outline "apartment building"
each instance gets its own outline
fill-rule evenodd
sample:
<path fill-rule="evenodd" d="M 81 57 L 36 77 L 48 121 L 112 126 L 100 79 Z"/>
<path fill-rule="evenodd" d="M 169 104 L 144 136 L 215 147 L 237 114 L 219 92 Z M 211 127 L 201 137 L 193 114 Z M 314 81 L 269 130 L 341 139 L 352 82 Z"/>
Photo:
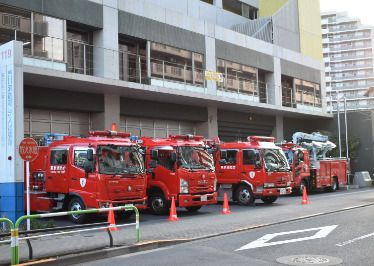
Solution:
<path fill-rule="evenodd" d="M 332 111 L 337 111 L 337 98 L 341 99 L 339 106 L 341 111 L 344 107 L 342 98 L 346 97 L 346 108 L 350 111 L 357 111 L 368 110 L 374 107 L 374 98 L 365 96 L 366 89 L 374 85 L 373 44 L 373 26 L 362 25 L 359 19 L 350 17 L 346 12 L 326 12 L 321 14 L 323 46 L 323 55 L 325 64 L 326 76 L 326 89 L 327 93 L 328 109 Z"/>

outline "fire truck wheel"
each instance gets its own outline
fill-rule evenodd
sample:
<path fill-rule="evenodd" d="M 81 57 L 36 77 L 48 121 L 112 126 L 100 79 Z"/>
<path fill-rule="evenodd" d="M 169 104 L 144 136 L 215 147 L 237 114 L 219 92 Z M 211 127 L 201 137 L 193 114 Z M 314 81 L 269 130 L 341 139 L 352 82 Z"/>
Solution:
<path fill-rule="evenodd" d="M 85 210 L 86 208 L 83 202 L 80 198 L 76 197 L 75 197 L 73 198 L 72 198 L 69 204 L 68 209 L 70 211 L 72 211 Z M 83 214 L 77 215 L 79 214 L 73 214 L 69 216 L 69 218 L 72 222 L 77 223 L 79 224 L 84 222 L 87 217 L 87 215 Z"/>
<path fill-rule="evenodd" d="M 245 185 L 242 185 L 238 187 L 235 192 L 235 199 L 239 205 L 251 205 L 254 203 L 255 199 L 252 191 L 250 187 Z"/>
<path fill-rule="evenodd" d="M 195 212 L 196 212 L 201 209 L 202 206 L 188 206 L 190 207 L 186 207 L 187 211 L 192 213 Z"/>
<path fill-rule="evenodd" d="M 277 199 L 279 197 L 273 196 L 269 196 L 267 197 L 262 197 L 261 200 L 266 204 L 270 204 L 274 203 Z"/>
<path fill-rule="evenodd" d="M 163 194 L 164 193 L 158 192 L 154 192 L 156 193 L 152 193 L 149 197 L 149 206 L 154 214 L 158 215 L 162 215 L 167 214 L 170 207 L 170 202 L 166 200 Z"/>

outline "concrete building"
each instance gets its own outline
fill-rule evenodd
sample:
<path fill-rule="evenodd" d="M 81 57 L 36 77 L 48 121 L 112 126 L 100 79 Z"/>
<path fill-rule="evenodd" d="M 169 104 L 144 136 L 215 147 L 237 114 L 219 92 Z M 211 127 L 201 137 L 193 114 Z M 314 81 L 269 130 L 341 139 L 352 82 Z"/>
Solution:
<path fill-rule="evenodd" d="M 136 135 L 164 137 L 170 134 L 196 133 L 209 137 L 218 136 L 224 140 L 242 139 L 253 134 L 274 135 L 280 140 L 289 136 L 295 130 L 318 130 L 318 124 L 312 123 L 322 118 L 331 118 L 326 109 L 320 26 L 319 0 L 278 0 L 274 1 L 256 0 L 128 0 L 124 1 L 118 0 L 0 0 L 0 44 L 14 39 L 23 42 L 24 114 L 24 134 L 39 139 L 48 132 L 76 135 L 86 135 L 88 130 L 110 129 L 112 123 L 117 123 L 121 129 Z M 208 78 L 206 71 L 210 71 L 212 77 Z"/>
<path fill-rule="evenodd" d="M 329 110 L 337 111 L 337 97 L 341 98 L 346 97 L 347 101 L 347 110 L 352 111 L 373 109 L 374 105 L 374 98 L 365 96 L 367 88 L 374 85 L 373 42 L 373 26 L 362 25 L 359 19 L 349 17 L 346 12 L 336 13 L 338 12 L 326 12 L 321 15 L 323 46 L 323 51 L 326 73 L 326 87 Z M 343 100 L 338 107 L 343 108 Z"/>
<path fill-rule="evenodd" d="M 326 109 L 320 28 L 319 1 L 309 0 L 270 1 L 266 0 L 181 0 L 177 1 L 169 0 L 80 0 L 59 1 L 55 0 L 0 0 L 1 9 L 0 44 L 14 39 L 23 42 L 24 104 L 24 135 L 39 138 L 46 132 L 63 133 L 74 135 L 85 135 L 89 129 L 108 129 L 113 122 L 132 134 L 163 137 L 172 134 L 197 133 L 207 137 L 220 136 L 223 140 L 242 139 L 250 134 L 275 135 L 281 140 L 299 126 L 309 125 L 308 121 L 330 117 Z M 218 81 L 206 79 L 205 70 L 223 73 Z M 267 39 L 263 36 L 273 36 Z"/>

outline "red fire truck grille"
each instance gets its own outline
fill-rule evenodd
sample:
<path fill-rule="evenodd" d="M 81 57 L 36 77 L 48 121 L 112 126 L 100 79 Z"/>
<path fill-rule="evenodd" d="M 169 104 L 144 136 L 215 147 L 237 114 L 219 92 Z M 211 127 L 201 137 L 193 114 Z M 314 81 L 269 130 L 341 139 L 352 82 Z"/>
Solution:
<path fill-rule="evenodd" d="M 190 193 L 196 193 L 209 192 L 213 191 L 213 186 L 210 186 L 202 185 L 200 186 L 196 186 L 190 187 Z"/>

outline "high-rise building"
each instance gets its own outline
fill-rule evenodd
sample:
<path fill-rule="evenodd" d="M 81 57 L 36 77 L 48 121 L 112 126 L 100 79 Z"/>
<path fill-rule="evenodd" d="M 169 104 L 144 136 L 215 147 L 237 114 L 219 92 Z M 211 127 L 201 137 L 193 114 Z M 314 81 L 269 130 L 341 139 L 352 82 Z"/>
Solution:
<path fill-rule="evenodd" d="M 326 74 L 326 89 L 327 93 L 328 109 L 332 111 L 337 111 L 337 98 L 339 97 L 339 103 L 340 111 L 343 107 L 343 98 L 346 97 L 346 107 L 348 111 L 366 110 L 374 108 L 374 98 L 365 96 L 366 89 L 374 85 L 373 42 L 373 26 L 362 25 L 359 19 L 355 18 L 349 17 L 346 12 L 327 12 L 321 15 L 323 45 L 323 52 Z"/>
<path fill-rule="evenodd" d="M 172 134 L 201 134 L 207 137 L 219 136 L 223 140 L 243 139 L 250 135 L 274 135 L 281 140 L 295 130 L 315 130 L 318 124 L 311 122 L 323 118 L 331 118 L 326 109 L 320 26 L 319 1 L 313 0 L 133 0 L 47 0 L 0 0 L 0 45 L 14 39 L 23 42 L 24 112 L 24 135 L 39 138 L 47 132 L 75 135 L 85 135 L 89 129 L 109 129 L 114 122 L 121 130 L 128 131 L 135 135 L 162 137 Z"/>

